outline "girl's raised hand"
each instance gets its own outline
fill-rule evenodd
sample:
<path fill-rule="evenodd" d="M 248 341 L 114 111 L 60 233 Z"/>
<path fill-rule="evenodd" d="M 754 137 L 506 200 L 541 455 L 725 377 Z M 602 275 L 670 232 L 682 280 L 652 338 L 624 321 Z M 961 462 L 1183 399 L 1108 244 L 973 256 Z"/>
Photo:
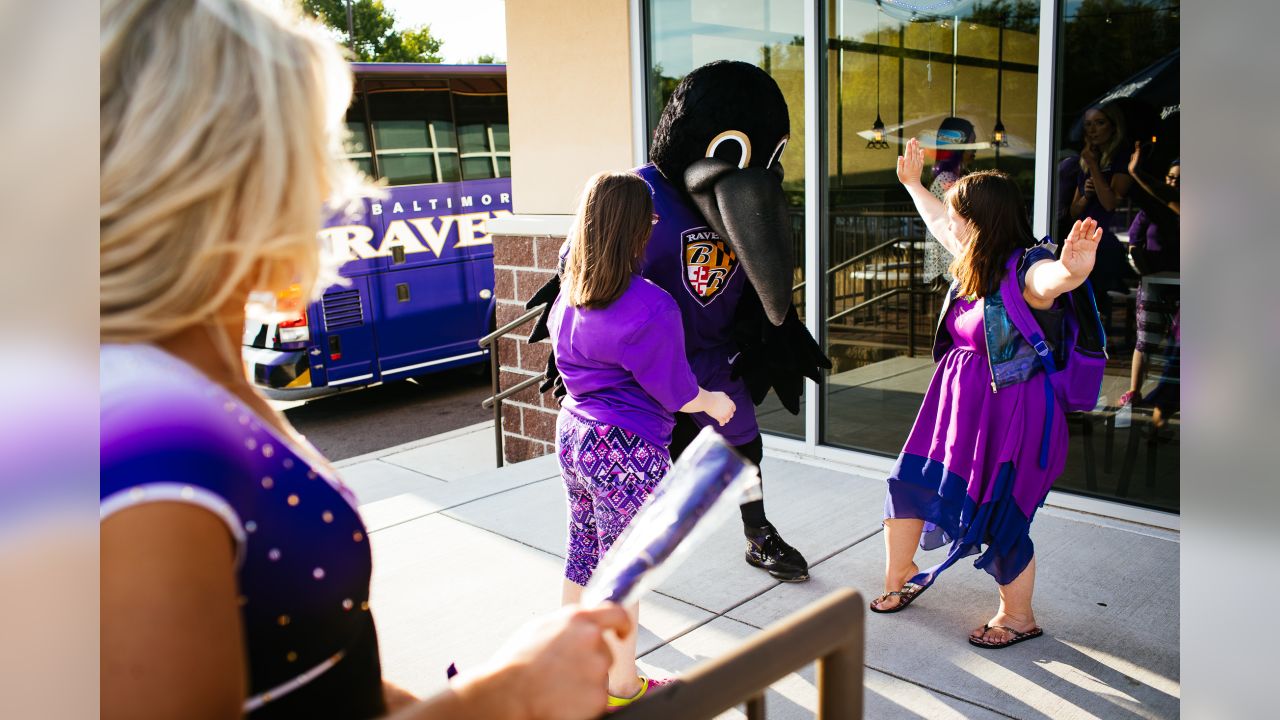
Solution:
<path fill-rule="evenodd" d="M 922 147 L 917 139 L 913 138 L 906 143 L 903 155 L 897 158 L 897 177 L 902 184 L 908 186 L 915 184 L 921 184 L 921 175 L 923 170 L 924 156 Z"/>
<path fill-rule="evenodd" d="M 1064 243 L 1061 255 L 1061 261 L 1064 267 L 1074 277 L 1084 279 L 1092 270 L 1095 263 L 1097 249 L 1103 233 L 1102 229 L 1093 218 L 1085 218 L 1074 223 Z"/>

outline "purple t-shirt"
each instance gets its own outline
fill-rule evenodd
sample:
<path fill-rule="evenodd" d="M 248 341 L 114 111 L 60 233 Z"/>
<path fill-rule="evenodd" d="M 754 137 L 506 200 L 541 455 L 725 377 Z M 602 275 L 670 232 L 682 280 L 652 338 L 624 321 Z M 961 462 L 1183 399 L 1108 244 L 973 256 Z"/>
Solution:
<path fill-rule="evenodd" d="M 698 384 L 686 358 L 678 308 L 666 291 L 636 275 L 625 292 L 605 308 L 575 308 L 566 303 L 567 293 L 562 293 L 552 305 L 548 325 L 557 365 L 567 391 L 561 408 L 581 418 L 626 429 L 665 450 L 670 446 L 675 412 L 698 395 Z"/>
<path fill-rule="evenodd" d="M 699 211 L 651 164 L 634 170 L 653 188 L 654 207 L 659 219 L 648 244 L 641 274 L 669 294 L 679 306 L 688 360 L 700 386 L 709 390 L 726 392 L 734 401 L 738 410 L 727 425 L 720 427 L 706 413 L 696 413 L 691 416 L 700 427 L 711 425 L 730 443 L 739 445 L 753 440 L 759 432 L 749 392 L 742 381 L 730 379 L 731 361 L 738 351 L 731 337 L 733 319 L 746 282 L 745 273 L 731 248 L 707 224 Z"/>
<path fill-rule="evenodd" d="M 1168 228 L 1163 224 L 1159 224 L 1144 210 L 1140 210 L 1135 217 L 1129 229 L 1129 244 L 1144 247 L 1147 251 L 1159 255 L 1152 258 L 1161 270 L 1179 270 L 1179 246 L 1178 227 Z"/>

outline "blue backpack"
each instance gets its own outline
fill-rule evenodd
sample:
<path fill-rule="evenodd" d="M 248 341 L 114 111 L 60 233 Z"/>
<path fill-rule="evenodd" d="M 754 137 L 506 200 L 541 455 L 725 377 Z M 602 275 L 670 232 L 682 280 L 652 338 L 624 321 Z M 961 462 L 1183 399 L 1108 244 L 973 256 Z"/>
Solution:
<path fill-rule="evenodd" d="M 1040 456 L 1041 467 L 1047 466 L 1054 403 L 1061 405 L 1064 412 L 1090 411 L 1096 408 L 1107 360 L 1106 338 L 1090 283 L 1086 281 L 1075 289 L 1060 296 L 1059 301 L 1063 306 L 1062 332 L 1058 347 L 1051 346 L 1023 296 L 1018 277 L 1018 268 L 1025 251 L 1019 251 L 1010 258 L 1001 288 L 1001 294 L 1010 320 L 1035 351 L 1043 368 L 1046 399 L 1046 417 Z"/>

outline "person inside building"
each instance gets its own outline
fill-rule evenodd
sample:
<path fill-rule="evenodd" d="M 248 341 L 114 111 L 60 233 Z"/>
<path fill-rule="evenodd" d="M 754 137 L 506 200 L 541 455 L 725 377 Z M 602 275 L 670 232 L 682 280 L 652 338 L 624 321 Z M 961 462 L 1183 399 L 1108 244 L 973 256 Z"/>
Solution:
<path fill-rule="evenodd" d="M 1159 422 L 1178 407 L 1178 386 L 1177 381 L 1179 344 L 1176 332 L 1180 315 L 1180 285 L 1172 282 L 1152 282 L 1157 274 L 1179 273 L 1180 269 L 1180 204 L 1179 200 L 1180 162 L 1174 158 L 1160 180 L 1149 177 L 1142 168 L 1144 153 L 1140 143 L 1135 143 L 1128 170 L 1136 185 L 1132 197 L 1140 208 L 1129 229 L 1129 251 L 1134 265 L 1144 279 L 1139 285 L 1137 297 L 1137 334 L 1131 369 L 1129 389 L 1122 395 L 1118 404 L 1123 409 L 1137 403 L 1151 404 Z M 1160 381 L 1149 396 L 1143 398 L 1142 390 L 1153 354 L 1158 357 L 1163 368 Z"/>
<path fill-rule="evenodd" d="M 1070 207 L 1070 219 L 1075 220 L 1093 219 L 1103 230 L 1103 239 L 1099 247 L 1097 260 L 1090 278 L 1105 327 L 1110 330 L 1113 293 L 1127 293 L 1127 281 L 1133 277 L 1125 252 L 1116 233 L 1116 213 L 1132 187 L 1132 178 L 1128 175 L 1129 153 L 1124 114 L 1115 103 L 1092 106 L 1083 115 L 1083 145 L 1078 158 L 1077 186 Z"/>
<path fill-rule="evenodd" d="M 971 146 L 976 140 L 976 132 L 972 123 L 964 118 L 948 117 L 942 120 L 936 135 L 936 158 L 932 173 L 933 179 L 928 190 L 941 201 L 954 184 L 967 173 L 976 156 L 976 151 Z M 948 269 L 953 259 L 945 247 L 926 229 L 926 240 L 923 265 L 923 282 L 930 284 L 939 282 L 942 288 L 952 281 Z"/>

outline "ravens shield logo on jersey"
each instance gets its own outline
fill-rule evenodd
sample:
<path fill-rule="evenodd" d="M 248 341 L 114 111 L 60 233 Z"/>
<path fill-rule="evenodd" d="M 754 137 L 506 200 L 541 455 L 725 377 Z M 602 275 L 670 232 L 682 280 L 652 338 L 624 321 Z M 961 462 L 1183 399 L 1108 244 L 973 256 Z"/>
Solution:
<path fill-rule="evenodd" d="M 682 234 L 686 289 L 704 306 L 709 305 L 729 282 L 738 267 L 737 257 L 716 232 L 707 227 L 689 229 Z"/>

